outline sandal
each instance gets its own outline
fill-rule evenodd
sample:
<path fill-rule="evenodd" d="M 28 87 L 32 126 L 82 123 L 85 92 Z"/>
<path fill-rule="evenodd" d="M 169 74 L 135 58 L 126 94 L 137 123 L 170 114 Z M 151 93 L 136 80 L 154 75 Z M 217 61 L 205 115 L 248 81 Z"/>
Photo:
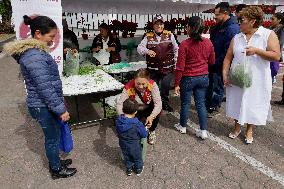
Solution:
<path fill-rule="evenodd" d="M 253 137 L 249 138 L 247 138 L 247 133 L 245 136 L 245 140 L 246 144 L 252 144 L 253 140 L 254 140 Z"/>
<path fill-rule="evenodd" d="M 234 139 L 238 137 L 240 135 L 241 131 L 241 130 L 237 133 L 233 132 L 235 133 L 229 133 L 229 138 Z"/>
<path fill-rule="evenodd" d="M 247 138 L 245 138 L 246 145 L 247 144 L 252 144 L 253 140 L 254 140 L 253 137 L 249 139 Z"/>

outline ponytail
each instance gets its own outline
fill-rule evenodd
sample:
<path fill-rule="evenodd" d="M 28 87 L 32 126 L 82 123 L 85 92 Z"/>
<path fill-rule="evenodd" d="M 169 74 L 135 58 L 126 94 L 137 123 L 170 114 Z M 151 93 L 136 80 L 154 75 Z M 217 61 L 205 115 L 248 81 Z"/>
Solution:
<path fill-rule="evenodd" d="M 204 27 L 202 23 L 202 19 L 201 18 L 197 16 L 192 16 L 194 17 L 189 18 L 187 26 L 188 25 L 191 29 L 191 30 L 189 34 L 189 36 L 193 39 L 197 41 L 203 41 L 202 36 L 202 32 L 203 34 Z"/>
<path fill-rule="evenodd" d="M 42 35 L 49 33 L 51 29 L 57 29 L 57 25 L 56 24 L 53 20 L 48 17 L 44 16 L 38 16 L 34 18 L 33 19 L 26 15 L 23 16 L 23 17 L 25 25 L 29 25 L 31 30 L 31 34 L 33 38 L 35 33 L 38 29 L 40 31 Z"/>

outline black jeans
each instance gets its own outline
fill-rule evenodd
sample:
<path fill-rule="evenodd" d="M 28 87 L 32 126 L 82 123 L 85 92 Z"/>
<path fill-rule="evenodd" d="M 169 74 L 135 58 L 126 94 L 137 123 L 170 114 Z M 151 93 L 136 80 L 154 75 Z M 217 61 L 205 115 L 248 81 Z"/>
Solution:
<path fill-rule="evenodd" d="M 152 79 L 156 82 L 160 89 L 161 97 L 163 104 L 164 105 L 168 105 L 169 101 L 169 92 L 171 88 L 171 84 L 173 79 L 174 79 L 174 73 L 165 74 L 161 73 L 158 71 L 154 70 L 150 70 L 148 69 L 149 73 L 150 71 L 151 79 Z"/>
<path fill-rule="evenodd" d="M 222 75 L 221 73 L 211 73 L 213 72 L 209 73 L 209 84 L 206 95 L 206 107 L 207 109 L 212 108 L 219 108 L 221 105 L 224 95 L 225 91 L 224 86 Z"/>
<path fill-rule="evenodd" d="M 139 120 L 145 124 L 145 120 L 146 120 L 148 116 L 150 116 L 154 108 L 153 106 L 149 106 L 151 107 L 144 109 L 146 110 L 138 111 L 136 115 L 136 116 Z M 152 126 L 149 129 L 150 132 L 155 131 L 155 129 L 156 129 L 159 122 L 160 114 L 153 120 Z"/>

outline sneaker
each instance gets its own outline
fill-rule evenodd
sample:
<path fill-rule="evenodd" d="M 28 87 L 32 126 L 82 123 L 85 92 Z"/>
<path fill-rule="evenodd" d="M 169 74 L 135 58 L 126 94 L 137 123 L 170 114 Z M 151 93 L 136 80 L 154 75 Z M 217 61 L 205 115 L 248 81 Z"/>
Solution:
<path fill-rule="evenodd" d="M 133 172 L 133 170 L 131 169 L 127 169 L 126 172 L 127 176 L 131 176 Z"/>
<path fill-rule="evenodd" d="M 277 82 L 275 75 L 272 80 L 273 84 L 276 84 Z"/>
<path fill-rule="evenodd" d="M 204 139 L 208 138 L 208 135 L 207 130 L 199 130 L 196 132 L 196 136 L 204 140 Z"/>
<path fill-rule="evenodd" d="M 149 131 L 148 142 L 148 143 L 152 145 L 155 144 L 156 140 L 156 136 L 155 131 Z"/>
<path fill-rule="evenodd" d="M 178 123 L 173 126 L 177 129 L 175 130 L 178 130 L 180 133 L 185 134 L 186 134 L 186 127 L 183 127 L 179 124 L 181 123 Z"/>
<path fill-rule="evenodd" d="M 140 176 L 142 173 L 144 169 L 144 165 L 142 168 L 143 169 L 137 169 L 136 172 L 137 176 Z"/>

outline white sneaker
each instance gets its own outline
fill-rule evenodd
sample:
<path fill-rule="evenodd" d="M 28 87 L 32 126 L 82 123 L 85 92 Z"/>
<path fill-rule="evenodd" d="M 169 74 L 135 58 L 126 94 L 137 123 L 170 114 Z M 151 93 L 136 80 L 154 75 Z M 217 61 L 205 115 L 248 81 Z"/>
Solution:
<path fill-rule="evenodd" d="M 178 123 L 173 126 L 181 133 L 184 134 L 186 134 L 186 127 L 183 127 L 179 124 L 181 123 Z"/>
<path fill-rule="evenodd" d="M 196 136 L 199 137 L 204 140 L 204 139 L 208 138 L 207 130 L 199 130 L 196 132 Z"/>

